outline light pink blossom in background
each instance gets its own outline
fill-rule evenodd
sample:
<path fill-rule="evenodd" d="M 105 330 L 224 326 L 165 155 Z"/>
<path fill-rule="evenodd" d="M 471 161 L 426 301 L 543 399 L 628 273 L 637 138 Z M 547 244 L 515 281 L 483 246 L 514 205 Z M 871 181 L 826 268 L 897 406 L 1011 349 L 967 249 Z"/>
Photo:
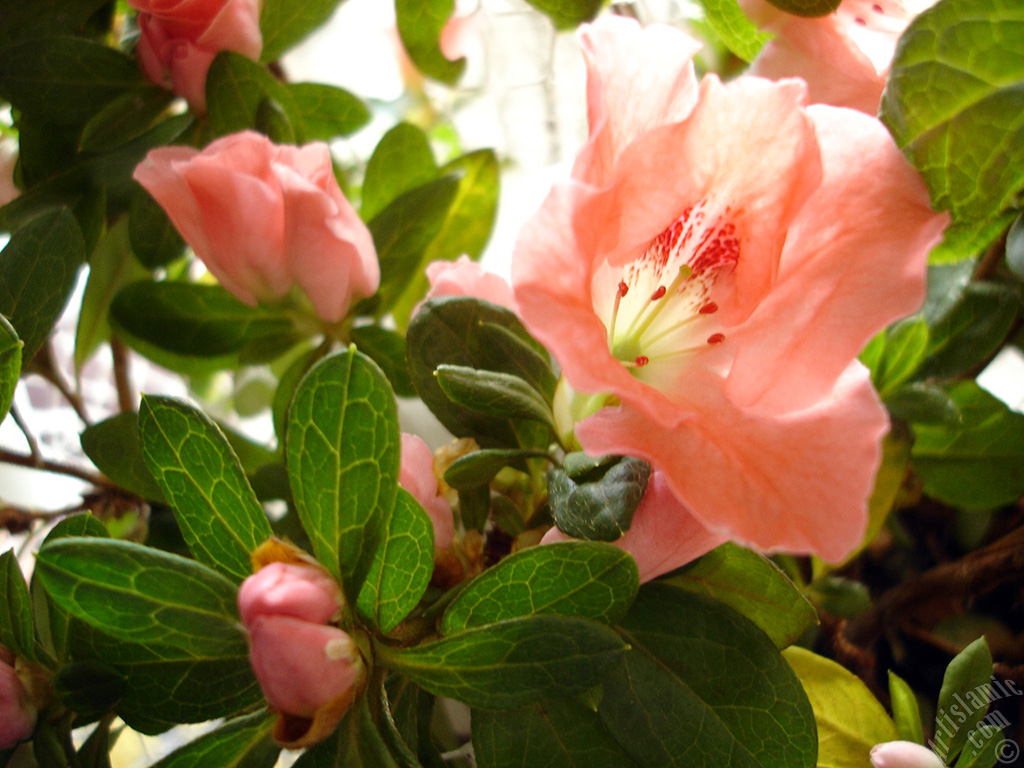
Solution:
<path fill-rule="evenodd" d="M 174 146 L 152 150 L 134 172 L 134 178 L 158 201 L 182 236 L 221 284 L 246 304 L 280 301 L 296 286 L 309 298 L 317 317 L 329 323 L 345 318 L 352 303 L 376 292 L 381 275 L 371 234 L 339 188 L 326 144 L 313 143 L 300 147 L 273 144 L 262 134 L 248 131 L 220 138 L 202 150 Z"/>
<path fill-rule="evenodd" d="M 454 537 L 454 520 L 451 507 L 447 500 L 439 494 L 439 485 L 434 469 L 434 454 L 423 439 L 413 434 L 401 433 L 401 454 L 399 484 L 416 498 L 430 516 L 434 531 L 434 549 L 445 549 L 450 546 Z"/>
<path fill-rule="evenodd" d="M 14 183 L 14 173 L 18 158 L 18 143 L 12 139 L 0 139 L 0 206 L 4 205 L 17 197 L 21 191 Z"/>
<path fill-rule="evenodd" d="M 750 73 L 774 79 L 797 77 L 806 80 L 811 102 L 850 107 L 872 115 L 876 115 L 898 39 L 917 14 L 934 4 L 937 0 L 844 0 L 833 14 L 816 18 L 803 18 L 785 13 L 764 0 L 740 0 L 740 4 L 749 17 L 763 29 L 775 35 L 765 46 L 751 67 Z"/>
<path fill-rule="evenodd" d="M 29 738 L 33 733 L 38 715 L 36 707 L 30 702 L 26 689 L 15 671 L 13 654 L 6 648 L 0 646 L 0 750 L 10 749 L 20 742 Z"/>
<path fill-rule="evenodd" d="M 907 741 L 894 741 L 876 745 L 871 749 L 870 758 L 873 768 L 943 768 L 944 763 L 936 754 L 926 747 L 916 743 Z"/>
<path fill-rule="evenodd" d="M 151 81 L 184 97 L 195 112 L 206 113 L 205 87 L 208 70 L 217 53 L 223 50 L 234 51 L 254 60 L 258 59 L 262 50 L 262 38 L 259 24 L 260 0 L 129 0 L 129 4 L 139 11 L 137 19 L 140 33 L 137 48 L 137 55 L 143 71 Z"/>
<path fill-rule="evenodd" d="M 689 538 L 689 514 L 712 533 L 764 551 L 786 550 L 839 561 L 859 543 L 865 529 L 866 506 L 889 420 L 856 356 L 876 331 L 918 308 L 923 298 L 926 256 L 947 221 L 931 211 L 923 184 L 878 121 L 855 111 L 807 105 L 804 84 L 743 77 L 726 85 L 709 75 L 698 86 L 688 57 L 697 46 L 680 31 L 606 16 L 579 33 L 588 67 L 589 139 L 577 158 L 570 181 L 557 185 L 518 238 L 512 266 L 514 293 L 523 323 L 555 356 L 569 385 L 595 407 L 576 425 L 575 436 L 586 453 L 636 456 L 650 462 L 682 506 L 676 514 L 662 507 Z M 683 563 L 663 558 L 664 542 L 630 543 L 643 571 L 648 554 L 666 570 Z M 663 537 L 671 526 L 661 522 L 646 527 Z"/>
<path fill-rule="evenodd" d="M 434 261 L 426 267 L 426 273 L 430 286 L 424 300 L 445 296 L 467 296 L 479 298 L 515 311 L 515 304 L 511 287 L 505 279 L 499 275 L 487 271 L 478 263 L 464 255 L 455 261 Z"/>

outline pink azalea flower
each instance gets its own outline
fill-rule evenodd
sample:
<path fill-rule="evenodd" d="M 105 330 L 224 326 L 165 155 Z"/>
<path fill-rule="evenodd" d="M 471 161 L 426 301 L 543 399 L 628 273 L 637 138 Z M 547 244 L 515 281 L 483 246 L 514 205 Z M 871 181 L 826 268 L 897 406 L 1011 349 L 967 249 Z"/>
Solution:
<path fill-rule="evenodd" d="M 478 263 L 464 255 L 455 261 L 434 261 L 426 267 L 426 274 L 430 284 L 430 288 L 424 299 L 446 296 L 472 296 L 514 310 L 515 306 L 511 288 L 506 280 L 498 275 L 484 270 Z"/>
<path fill-rule="evenodd" d="M 762 50 L 752 67 L 751 73 L 770 78 L 799 77 L 808 82 L 810 101 L 854 108 L 869 114 L 876 114 L 898 39 L 917 14 L 934 4 L 937 0 L 844 0 L 833 14 L 817 18 L 803 18 L 784 13 L 764 0 L 739 0 L 747 15 L 764 29 L 776 35 Z"/>
<path fill-rule="evenodd" d="M 872 768 L 944 768 L 944 763 L 936 754 L 926 747 L 916 743 L 907 741 L 894 741 L 876 745 L 871 749 L 870 756 Z"/>
<path fill-rule="evenodd" d="M 681 32 L 657 26 L 643 30 L 633 21 L 607 16 L 580 32 L 587 63 L 590 134 L 568 182 L 557 186 L 519 236 L 512 264 L 515 299 L 526 327 L 554 353 L 577 406 L 586 405 L 574 435 L 587 453 L 634 455 L 651 463 L 682 507 L 660 506 L 666 516 L 689 514 L 712 533 L 766 551 L 810 552 L 837 561 L 857 546 L 865 530 L 866 506 L 889 420 L 855 355 L 878 330 L 921 305 L 927 252 L 940 236 L 947 218 L 930 211 L 925 187 L 877 120 L 851 110 L 807 105 L 804 84 L 744 77 L 726 85 L 709 75 L 698 87 L 689 58 L 696 45 Z M 659 566 L 665 570 L 683 563 L 668 559 Z"/>
<path fill-rule="evenodd" d="M 10 749 L 20 742 L 31 737 L 36 724 L 38 713 L 14 667 L 15 660 L 13 654 L 7 649 L 0 645 L 0 750 Z"/>
<path fill-rule="evenodd" d="M 410 433 L 401 433 L 401 456 L 400 471 L 398 480 L 400 485 L 417 499 L 429 515 L 433 524 L 435 549 L 446 549 L 451 543 L 454 537 L 454 520 L 451 507 L 447 500 L 439 494 L 438 480 L 433 467 L 433 453 L 423 439 Z"/>

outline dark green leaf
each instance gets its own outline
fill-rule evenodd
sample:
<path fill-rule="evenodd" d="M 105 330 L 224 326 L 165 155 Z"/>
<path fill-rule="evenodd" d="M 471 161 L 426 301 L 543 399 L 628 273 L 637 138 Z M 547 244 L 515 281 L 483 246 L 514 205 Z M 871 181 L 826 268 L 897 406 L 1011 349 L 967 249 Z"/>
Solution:
<path fill-rule="evenodd" d="M 552 518 L 559 529 L 572 537 L 602 541 L 614 541 L 622 536 L 630 527 L 635 510 L 644 496 L 651 470 L 650 464 L 632 457 L 623 457 L 574 478 L 565 469 L 555 468 L 548 471 L 549 501 Z"/>
<path fill-rule="evenodd" d="M 135 168 L 144 158 L 150 149 L 170 144 L 193 125 L 193 117 L 188 113 L 171 116 L 157 124 L 147 131 L 111 152 L 101 154 L 83 163 L 83 167 L 95 184 L 112 188 L 127 197 L 137 186 L 131 177 Z"/>
<path fill-rule="evenodd" d="M 968 741 L 956 763 L 954 768 L 992 768 L 998 764 L 1008 764 L 1019 756 L 1019 747 L 1015 742 L 1004 738 L 1002 728 L 993 725 L 981 724 L 970 735 Z"/>
<path fill-rule="evenodd" d="M 865 612 L 870 609 L 872 604 L 869 590 L 862 582 L 842 576 L 833 574 L 829 574 L 816 579 L 810 586 L 810 590 L 816 601 L 826 613 L 843 618 L 852 618 Z"/>
<path fill-rule="evenodd" d="M 49 35 L 69 33 L 73 34 L 82 32 L 87 23 L 110 0 L 34 0 L 30 3 L 26 3 L 21 0 L 0 0 L 0 49 L 5 48 L 14 40 L 43 37 Z"/>
<path fill-rule="evenodd" d="M 262 4 L 260 18 L 263 45 L 261 60 L 267 62 L 276 60 L 287 50 L 298 43 L 328 19 L 342 0 L 265 0 Z"/>
<path fill-rule="evenodd" d="M 368 222 L 398 197 L 437 178 L 438 170 L 427 136 L 421 129 L 409 123 L 399 123 L 385 134 L 378 143 L 367 164 L 362 191 L 361 217 Z"/>
<path fill-rule="evenodd" d="M 115 297 L 110 309 L 112 319 L 132 336 L 175 354 L 191 356 L 212 357 L 240 352 L 259 341 L 286 340 L 295 338 L 292 322 L 286 315 L 259 306 L 250 308 L 219 286 L 177 282 L 140 281 L 126 286 Z"/>
<path fill-rule="evenodd" d="M 131 247 L 141 264 L 150 269 L 164 266 L 183 254 L 185 247 L 185 243 L 162 208 L 141 185 L 132 193 L 129 217 L 129 232 Z"/>
<path fill-rule="evenodd" d="M 455 0 L 395 0 L 396 23 L 401 41 L 413 64 L 425 75 L 448 85 L 454 85 L 465 69 L 465 58 L 451 61 L 446 58 L 440 48 L 440 38 L 442 30 L 455 9 Z"/>
<path fill-rule="evenodd" d="M 1020 95 L 1024 80 L 1024 59 L 1019 55 L 1024 43 L 1024 7 L 1014 0 L 945 0 L 918 15 L 902 37 L 894 58 L 881 106 L 881 116 L 902 149 L 922 173 L 937 208 L 950 209 L 955 221 L 986 220 L 1013 206 L 1024 182 L 1024 123 L 1021 119 Z"/>
<path fill-rule="evenodd" d="M 406 361 L 406 349 L 405 340 L 400 334 L 377 325 L 366 325 L 353 328 L 350 335 L 351 341 L 383 370 L 397 396 L 404 397 L 413 397 L 416 393 L 411 380 Z"/>
<path fill-rule="evenodd" d="M 306 141 L 322 140 L 326 141 L 354 133 L 369 122 L 371 115 L 364 103 L 350 92 L 338 87 L 317 83 L 295 83 L 287 85 L 296 109 L 304 127 Z"/>
<path fill-rule="evenodd" d="M 593 766 L 603 768 L 638 768 L 638 764 L 632 760 L 610 734 L 595 712 L 575 699 L 545 699 L 520 708 L 500 711 L 477 709 L 472 712 L 472 738 L 478 768 L 577 768 Z"/>
<path fill-rule="evenodd" d="M 524 380 L 514 375 L 454 365 L 442 364 L 436 369 L 435 375 L 441 388 L 450 399 L 457 404 L 490 416 L 501 418 L 534 420 L 545 424 L 554 429 L 554 420 L 550 403 L 534 388 Z"/>
<path fill-rule="evenodd" d="M 1009 410 L 1007 406 L 971 381 L 963 381 L 948 390 L 963 418 L 960 426 L 920 425 L 915 428 L 916 437 L 912 454 L 914 468 L 921 479 L 927 494 L 946 503 L 970 509 L 983 509 L 1014 502 L 1024 494 L 1024 415 Z"/>
<path fill-rule="evenodd" d="M 405 675 L 422 687 L 436 694 L 460 700 L 474 707 L 503 708 L 519 706 L 541 698 L 574 695 L 597 685 L 617 663 L 626 647 L 617 634 L 605 626 L 589 620 L 550 615 L 538 615 L 514 619 L 469 630 L 438 641 L 406 649 L 377 646 L 376 651 L 383 664 Z"/>
<path fill-rule="evenodd" d="M 357 607 L 383 633 L 388 633 L 417 605 L 429 583 L 434 564 L 433 525 L 430 518 L 417 501 L 403 489 L 399 489 L 389 521 L 389 527 L 384 540 L 377 549 L 365 582 L 359 592 Z"/>
<path fill-rule="evenodd" d="M 893 717 L 900 739 L 920 744 L 924 743 L 923 727 L 920 710 L 915 694 L 908 684 L 890 669 L 888 675 L 890 697 L 892 705 Z"/>
<path fill-rule="evenodd" d="M 5 418 L 10 409 L 14 394 L 21 370 L 23 345 L 15 330 L 6 317 L 0 314 L 0 423 Z"/>
<path fill-rule="evenodd" d="M 273 142 L 279 144 L 296 144 L 298 140 L 295 127 L 281 105 L 273 97 L 266 96 L 259 101 L 256 111 L 253 126 L 255 130 L 265 135 Z"/>
<path fill-rule="evenodd" d="M 206 96 L 210 126 L 215 136 L 223 136 L 248 129 L 267 129 L 266 125 L 260 125 L 261 106 L 270 100 L 276 103 L 289 130 L 293 130 L 293 121 L 289 118 L 297 112 L 290 91 L 262 66 L 243 55 L 230 51 L 221 51 L 210 66 L 206 84 Z M 267 119 L 264 105 L 263 120 Z"/>
<path fill-rule="evenodd" d="M 898 322 L 884 333 L 884 345 L 876 365 L 871 366 L 873 383 L 883 399 L 913 375 L 925 357 L 929 339 L 929 328 L 924 319 L 918 315 Z"/>
<path fill-rule="evenodd" d="M 292 768 L 399 768 L 373 719 L 369 695 L 358 697 L 333 735 L 316 745 L 306 750 L 294 764 Z"/>
<path fill-rule="evenodd" d="M 959 375 L 986 361 L 1000 346 L 1012 327 L 1020 309 L 1020 299 L 1014 290 L 996 283 L 974 282 L 966 287 L 962 298 L 942 319 L 933 325 L 925 361 L 918 374 L 923 377 L 950 378 Z"/>
<path fill-rule="evenodd" d="M 84 452 L 103 474 L 123 488 L 144 498 L 155 501 L 164 501 L 164 495 L 145 462 L 138 431 L 138 418 L 136 412 L 124 412 L 89 426 L 81 433 L 80 440 Z"/>
<path fill-rule="evenodd" d="M 450 635 L 471 628 L 519 617 L 540 614 L 554 614 L 586 618 L 610 624 L 622 617 L 635 596 L 639 583 L 636 563 L 629 554 L 611 545 L 593 542 L 562 542 L 539 547 L 532 547 L 510 555 L 466 585 L 447 608 L 440 627 L 443 634 Z"/>
<path fill-rule="evenodd" d="M 602 5 L 601 0 L 527 0 L 527 2 L 538 10 L 546 14 L 552 21 L 557 29 L 564 30 L 573 29 L 582 23 L 593 19 Z"/>
<path fill-rule="evenodd" d="M 164 89 L 152 86 L 133 89 L 111 100 L 93 117 L 84 126 L 79 142 L 80 151 L 96 153 L 110 151 L 143 134 L 174 99 L 174 95 Z"/>
<path fill-rule="evenodd" d="M 416 753 L 421 768 L 446 768 L 446 764 L 432 736 L 432 726 L 435 697 L 417 686 L 407 679 L 399 676 L 391 676 L 386 680 L 385 703 L 390 708 L 392 715 L 390 719 L 392 726 L 388 726 L 393 732 L 392 738 L 400 739 L 411 751 Z M 385 737 L 389 738 L 386 730 Z"/>
<path fill-rule="evenodd" d="M 260 712 L 225 723 L 218 728 L 179 748 L 154 764 L 152 768 L 264 768 L 272 768 L 275 764 L 280 751 L 270 735 L 275 716 Z"/>
<path fill-rule="evenodd" d="M 937 755 L 943 760 L 954 757 L 965 747 L 969 735 L 986 715 L 988 708 L 992 670 L 992 657 L 985 639 L 981 637 L 971 643 L 951 661 L 945 672 L 936 710 L 935 749 Z M 954 717 L 956 725 L 953 733 L 947 737 L 947 730 L 939 728 L 939 724 Z"/>
<path fill-rule="evenodd" d="M 946 390 L 936 384 L 929 382 L 915 382 L 898 387 L 885 398 L 885 405 L 893 416 L 912 424 L 936 424 L 957 427 L 961 421 L 961 415 L 956 403 Z"/>
<path fill-rule="evenodd" d="M 286 461 L 296 507 L 320 563 L 342 579 L 347 594 L 354 597 L 370 568 L 376 552 L 386 537 L 390 514 L 395 502 L 400 455 L 396 402 L 384 375 L 367 357 L 353 350 L 323 359 L 305 375 L 294 396 L 287 425 Z"/>
<path fill-rule="evenodd" d="M 15 232 L 0 255 L 0 313 L 6 317 L 24 343 L 23 361 L 30 361 L 48 336 L 64 308 L 74 287 L 80 267 L 85 259 L 84 244 L 78 224 L 68 210 L 59 210 L 39 216 Z"/>
<path fill-rule="evenodd" d="M 63 538 L 47 544 L 39 553 L 36 566 L 49 595 L 65 610 L 100 630 L 126 642 L 168 646 L 192 652 L 196 655 L 234 652 L 247 653 L 247 643 L 238 623 L 235 586 L 216 572 L 194 561 L 125 541 L 88 538 L 82 539 Z"/>
<path fill-rule="evenodd" d="M 177 521 L 194 557 L 239 583 L 252 573 L 250 554 L 273 534 L 266 516 L 249 483 L 237 457 L 222 432 L 208 417 L 185 403 L 166 397 L 151 395 L 143 397 L 139 415 L 139 424 L 142 453 L 149 469 L 168 502 L 175 508 Z"/>
<path fill-rule="evenodd" d="M 1007 264 L 1018 279 L 1024 280 L 1024 213 L 1016 218 L 1007 235 L 1006 246 L 1006 258 Z"/>
<path fill-rule="evenodd" d="M 33 117 L 59 125 L 80 125 L 98 112 L 103 105 L 128 90 L 143 85 L 141 75 L 135 62 L 127 56 L 107 45 L 77 37 L 68 36 L 36 39 L 17 44 L 0 52 L 0 94 L 20 110 Z"/>
<path fill-rule="evenodd" d="M 445 472 L 444 477 L 446 483 L 459 490 L 466 490 L 489 484 L 496 474 L 509 465 L 527 458 L 549 458 L 550 454 L 544 451 L 533 451 L 514 449 L 484 449 L 467 454 L 454 461 Z"/>
<path fill-rule="evenodd" d="M 0 645 L 9 649 L 18 655 L 32 660 L 36 659 L 31 602 L 26 583 L 13 548 L 0 554 Z"/>
<path fill-rule="evenodd" d="M 817 616 L 813 607 L 787 576 L 773 563 L 763 556 L 727 542 L 692 563 L 668 575 L 665 582 L 719 600 L 745 616 L 765 632 L 779 649 L 794 643 L 806 629 L 817 624 Z"/>
<path fill-rule="evenodd" d="M 98 715 L 115 707 L 126 690 L 126 678 L 116 670 L 101 661 L 90 659 L 69 664 L 61 668 L 54 678 L 54 688 L 64 705 L 81 715 Z"/>
<path fill-rule="evenodd" d="M 798 16 L 811 17 L 818 17 L 825 16 L 835 11 L 843 0 L 768 0 L 771 4 L 787 12 Z"/>
<path fill-rule="evenodd" d="M 652 768 L 707 766 L 754 766 L 785 768 L 813 768 L 816 764 L 817 746 L 813 713 L 799 681 L 767 636 L 746 619 L 717 601 L 664 584 L 646 584 L 621 626 L 630 648 L 622 663 L 604 682 L 604 692 L 598 710 L 605 725 L 624 750 L 640 765 Z"/>
<path fill-rule="evenodd" d="M 927 293 L 925 303 L 922 309 L 922 314 L 929 326 L 933 326 L 946 316 L 962 299 L 967 286 L 971 284 L 975 268 L 975 260 L 964 260 L 959 262 L 929 266 L 927 276 Z"/>
<path fill-rule="evenodd" d="M 728 49 L 746 62 L 751 62 L 772 35 L 760 32 L 746 16 L 736 0 L 700 0 L 705 12 L 705 17 L 714 32 Z"/>

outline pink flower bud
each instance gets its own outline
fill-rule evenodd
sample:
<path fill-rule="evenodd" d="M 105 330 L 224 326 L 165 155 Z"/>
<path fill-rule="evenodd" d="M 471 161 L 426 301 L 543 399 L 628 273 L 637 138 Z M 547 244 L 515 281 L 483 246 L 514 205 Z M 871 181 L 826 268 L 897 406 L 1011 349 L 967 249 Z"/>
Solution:
<path fill-rule="evenodd" d="M 478 263 L 464 255 L 455 261 L 434 261 L 426 267 L 426 274 L 431 286 L 425 297 L 427 299 L 444 296 L 472 296 L 514 310 L 515 302 L 510 284 L 499 275 L 484 270 Z"/>
<path fill-rule="evenodd" d="M 239 610 L 243 623 L 249 628 L 259 616 L 287 616 L 307 622 L 325 624 L 332 620 L 344 604 L 339 586 L 330 575 L 321 568 L 311 565 L 274 562 L 261 569 L 242 583 L 238 596 Z"/>
<path fill-rule="evenodd" d="M 37 709 L 30 701 L 26 689 L 11 664 L 4 660 L 0 660 L 0 750 L 9 749 L 32 735 L 37 717 Z M 10 656 L 8 651 L 3 657 Z"/>
<path fill-rule="evenodd" d="M 404 433 L 401 436 L 401 458 L 399 484 L 416 498 L 428 513 L 434 526 L 434 549 L 446 549 L 451 543 L 454 536 L 454 521 L 451 508 L 447 500 L 439 494 L 438 481 L 433 466 L 433 454 L 425 442 L 416 435 Z"/>
<path fill-rule="evenodd" d="M 876 745 L 871 749 L 870 758 L 873 768 L 943 768 L 944 764 L 935 753 L 926 747 L 916 743 L 907 741 L 893 741 Z"/>

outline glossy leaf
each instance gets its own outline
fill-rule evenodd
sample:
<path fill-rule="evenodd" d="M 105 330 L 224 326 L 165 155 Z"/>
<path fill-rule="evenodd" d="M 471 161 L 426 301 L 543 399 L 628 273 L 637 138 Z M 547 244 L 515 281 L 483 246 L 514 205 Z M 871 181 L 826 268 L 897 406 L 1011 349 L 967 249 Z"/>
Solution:
<path fill-rule="evenodd" d="M 0 645 L 9 649 L 18 655 L 31 659 L 36 659 L 31 602 L 26 583 L 13 548 L 0 554 Z"/>
<path fill-rule="evenodd" d="M 752 62 L 766 42 L 771 39 L 772 35 L 761 32 L 746 16 L 736 0 L 700 0 L 705 12 L 705 17 L 713 31 L 727 48 L 737 56 L 747 62 Z"/>
<path fill-rule="evenodd" d="M 1024 62 L 1019 54 L 1024 44 L 1024 9 L 1016 0 L 945 0 L 918 15 L 900 39 L 881 106 L 881 116 L 902 149 L 922 173 L 936 207 L 951 210 L 955 221 L 985 220 L 1013 206 L 1024 184 L 1024 123 L 1020 122 L 1019 95 L 1024 79 Z"/>
<path fill-rule="evenodd" d="M 813 607 L 787 576 L 772 562 L 761 555 L 731 543 L 725 543 L 691 563 L 671 573 L 664 579 L 666 583 L 719 600 L 739 612 L 765 632 L 780 649 L 792 644 L 808 628 L 817 624 L 817 616 Z"/>
<path fill-rule="evenodd" d="M 467 490 L 486 485 L 504 468 L 528 458 L 549 458 L 550 454 L 545 451 L 534 451 L 515 449 L 484 449 L 471 452 L 456 459 L 444 473 L 444 481 L 457 490 Z"/>
<path fill-rule="evenodd" d="M 909 741 L 920 744 L 924 743 L 923 726 L 919 706 L 914 692 L 904 680 L 890 670 L 888 674 L 889 690 L 894 721 L 899 739 Z"/>
<path fill-rule="evenodd" d="M 455 0 L 395 0 L 396 23 L 400 39 L 413 64 L 425 75 L 448 85 L 454 85 L 461 75 L 465 67 L 464 57 L 452 62 L 446 58 L 440 48 L 440 39 L 443 28 L 455 10 Z"/>
<path fill-rule="evenodd" d="M 588 620 L 550 615 L 536 615 L 505 621 L 476 628 L 433 642 L 405 649 L 376 646 L 377 655 L 385 666 L 404 675 L 431 692 L 463 701 L 473 707 L 502 708 L 519 706 L 541 698 L 577 694 L 596 686 L 618 662 L 626 646 L 616 633 L 602 624 Z"/>
<path fill-rule="evenodd" d="M 979 258 L 1002 234 L 1013 220 L 1015 212 L 1011 211 L 999 214 L 990 219 L 953 222 L 944 230 L 942 241 L 931 250 L 928 259 L 930 265 L 937 266 L 954 264 Z"/>
<path fill-rule="evenodd" d="M 180 747 L 153 764 L 152 768 L 205 768 L 212 765 L 221 768 L 272 768 L 275 764 L 280 751 L 270 735 L 275 716 L 262 712 L 227 722 L 214 730 Z"/>
<path fill-rule="evenodd" d="M 799 647 L 793 647 L 785 650 L 784 655 L 803 685 L 814 711 L 818 734 L 819 751 L 817 765 L 821 768 L 870 768 L 869 751 L 875 744 L 896 740 L 897 736 L 895 726 L 879 702 L 861 680 L 837 663 Z"/>
<path fill-rule="evenodd" d="M 1007 265 L 1018 279 L 1024 280 L 1024 214 L 1020 214 L 1014 221 L 1007 234 L 1006 247 L 1006 259 Z"/>
<path fill-rule="evenodd" d="M 935 752 L 943 760 L 954 757 L 967 745 L 968 737 L 987 714 L 990 690 L 990 680 L 993 669 L 992 657 L 985 638 L 981 637 L 968 645 L 951 661 L 945 671 L 936 709 Z M 950 735 L 947 723 L 953 723 L 954 729 Z"/>
<path fill-rule="evenodd" d="M 77 222 L 67 210 L 62 209 L 41 215 L 13 233 L 9 242 L 0 254 L 0 313 L 6 317 L 24 343 L 22 353 L 24 363 L 30 361 L 48 336 L 64 308 L 74 288 L 79 269 L 85 260 L 84 242 Z"/>
<path fill-rule="evenodd" d="M 390 751 L 373 719 L 369 695 L 358 697 L 332 736 L 306 750 L 294 764 L 292 768 L 400 768 Z"/>
<path fill-rule="evenodd" d="M 767 0 L 773 5 L 785 11 L 794 15 L 808 17 L 818 17 L 825 16 L 835 11 L 843 0 Z"/>
<path fill-rule="evenodd" d="M 394 506 L 389 517 L 389 527 L 383 542 L 377 549 L 365 582 L 359 592 L 357 607 L 383 633 L 388 633 L 415 608 L 428 585 L 434 566 L 433 525 L 430 518 L 417 501 L 403 489 L 399 489 Z"/>
<path fill-rule="evenodd" d="M 54 688 L 62 703 L 80 715 L 97 716 L 115 707 L 125 692 L 127 684 L 126 678 L 114 669 L 101 661 L 93 659 L 87 659 L 66 665 L 60 668 L 53 680 Z"/>
<path fill-rule="evenodd" d="M 267 62 L 276 60 L 287 50 L 298 43 L 317 28 L 327 21 L 341 0 L 264 0 L 261 6 L 260 22 L 263 44 L 261 60 Z"/>
<path fill-rule="evenodd" d="M 0 51 L 0 95 L 26 114 L 53 124 L 68 126 L 80 125 L 94 115 L 105 104 L 126 91 L 144 85 L 138 67 L 132 59 L 110 46 L 78 37 L 66 36 L 29 40 Z"/>
<path fill-rule="evenodd" d="M 406 361 L 406 347 L 404 337 L 394 331 L 375 325 L 365 325 L 353 328 L 350 335 L 351 340 L 357 347 L 380 367 L 387 377 L 396 395 L 400 397 L 413 397 L 415 393 Z"/>
<path fill-rule="evenodd" d="M 39 553 L 36 566 L 49 595 L 68 612 L 113 637 L 130 643 L 170 646 L 200 655 L 206 653 L 247 652 L 246 640 L 238 624 L 235 586 L 216 572 L 194 561 L 125 541 L 88 538 L 84 539 L 63 538 L 49 543 Z"/>
<path fill-rule="evenodd" d="M 306 141 L 320 140 L 325 141 L 349 135 L 356 132 L 370 121 L 371 115 L 368 109 L 361 100 L 345 89 L 325 84 L 304 82 L 288 84 L 287 87 L 303 126 Z"/>
<path fill-rule="evenodd" d="M 399 123 L 388 131 L 377 144 L 367 164 L 362 190 L 361 217 L 367 221 L 371 220 L 399 196 L 433 180 L 438 177 L 438 169 L 427 137 L 423 130 L 409 123 Z"/>
<path fill-rule="evenodd" d="M 922 480 L 925 492 L 940 501 L 970 509 L 984 509 L 1017 501 L 1024 492 L 1024 415 L 1012 411 L 1003 403 L 971 381 L 963 381 L 948 390 L 962 415 L 962 423 L 956 426 L 920 425 L 916 427 L 912 456 L 914 469 Z"/>
<path fill-rule="evenodd" d="M 210 126 L 216 137 L 258 127 L 260 108 L 268 99 L 276 102 L 282 109 L 290 131 L 295 129 L 289 118 L 297 111 L 289 91 L 261 65 L 240 54 L 229 51 L 221 51 L 210 66 L 206 84 L 206 95 Z"/>
<path fill-rule="evenodd" d="M 165 498 L 175 509 L 177 522 L 193 557 L 239 583 L 252 573 L 250 554 L 272 535 L 271 527 L 236 455 L 222 432 L 207 416 L 183 402 L 167 397 L 149 395 L 143 397 L 138 418 L 143 457 L 153 477 L 162 490 Z"/>
<path fill-rule="evenodd" d="M 175 228 L 161 206 L 140 186 L 132 193 L 129 217 L 129 236 L 132 249 L 141 264 L 147 268 L 152 269 L 166 265 L 183 254 L 185 247 L 185 242 Z"/>
<path fill-rule="evenodd" d="M 164 501 L 164 495 L 145 462 L 138 430 L 138 415 L 132 411 L 121 413 L 87 427 L 79 436 L 83 451 L 102 473 L 127 491 L 153 501 Z"/>
<path fill-rule="evenodd" d="M 142 135 L 174 100 L 174 94 L 157 86 L 147 86 L 130 90 L 111 100 L 84 125 L 78 147 L 84 152 L 98 153 L 112 150 Z"/>
<path fill-rule="evenodd" d="M 929 327 L 923 318 L 916 316 L 898 322 L 883 334 L 884 343 L 877 364 L 871 366 L 873 383 L 883 399 L 913 375 L 924 359 L 929 342 Z"/>
<path fill-rule="evenodd" d="M 1004 738 L 1003 729 L 993 725 L 981 724 L 972 733 L 960 756 L 955 764 L 955 768 L 993 768 L 998 765 L 1008 764 L 1019 756 L 1020 749 L 1016 742 Z"/>
<path fill-rule="evenodd" d="M 349 594 L 354 597 L 370 568 L 376 551 L 386 536 L 390 513 L 395 503 L 400 457 L 400 444 L 396 403 L 382 371 L 361 353 L 350 351 L 323 359 L 305 375 L 296 392 L 289 413 L 286 442 L 286 461 L 297 511 L 320 563 L 341 579 Z"/>
<path fill-rule="evenodd" d="M 595 17 L 601 6 L 600 0 L 527 0 L 533 7 L 547 15 L 558 30 L 566 30 L 573 29 L 583 22 L 590 21 Z"/>
<path fill-rule="evenodd" d="M 0 6 L 0 49 L 5 48 L 15 40 L 44 37 L 48 35 L 79 32 L 108 0 L 34 0 L 30 5 L 16 0 L 1 0 Z"/>
<path fill-rule="evenodd" d="M 560 530 L 573 537 L 591 540 L 615 541 L 629 530 L 635 511 L 643 498 L 651 471 L 650 464 L 632 457 L 616 457 L 614 461 L 602 463 L 589 471 L 574 476 L 567 460 L 565 468 L 555 468 L 548 471 L 549 503 L 553 519 Z"/>
<path fill-rule="evenodd" d="M 550 405 L 539 392 L 524 380 L 514 375 L 462 366 L 442 364 L 434 372 L 441 390 L 455 403 L 475 411 L 499 418 L 522 419 L 537 421 L 554 428 L 554 419 Z"/>
<path fill-rule="evenodd" d="M 787 768 L 813 768 L 817 763 L 814 724 L 811 709 L 798 680 L 767 636 L 749 621 L 717 601 L 670 585 L 655 583 L 645 585 L 620 627 L 629 648 L 621 665 L 605 680 L 598 711 L 608 730 L 629 756 L 646 768 L 736 765 Z"/>
<path fill-rule="evenodd" d="M 10 409 L 16 387 L 21 373 L 23 345 L 15 330 L 6 317 L 0 314 L 0 423 L 5 418 Z"/>
<path fill-rule="evenodd" d="M 591 619 L 610 624 L 623 616 L 636 594 L 639 584 L 637 567 L 631 556 L 616 547 L 596 542 L 563 542 L 540 547 L 532 547 L 510 555 L 468 583 L 448 606 L 440 626 L 442 634 L 450 635 L 468 629 L 514 618 L 539 614 L 553 614 Z"/>
<path fill-rule="evenodd" d="M 885 398 L 885 405 L 893 416 L 910 424 L 941 425 L 955 427 L 959 425 L 962 417 L 956 403 L 946 390 L 937 384 L 930 382 L 914 382 L 898 387 Z"/>

